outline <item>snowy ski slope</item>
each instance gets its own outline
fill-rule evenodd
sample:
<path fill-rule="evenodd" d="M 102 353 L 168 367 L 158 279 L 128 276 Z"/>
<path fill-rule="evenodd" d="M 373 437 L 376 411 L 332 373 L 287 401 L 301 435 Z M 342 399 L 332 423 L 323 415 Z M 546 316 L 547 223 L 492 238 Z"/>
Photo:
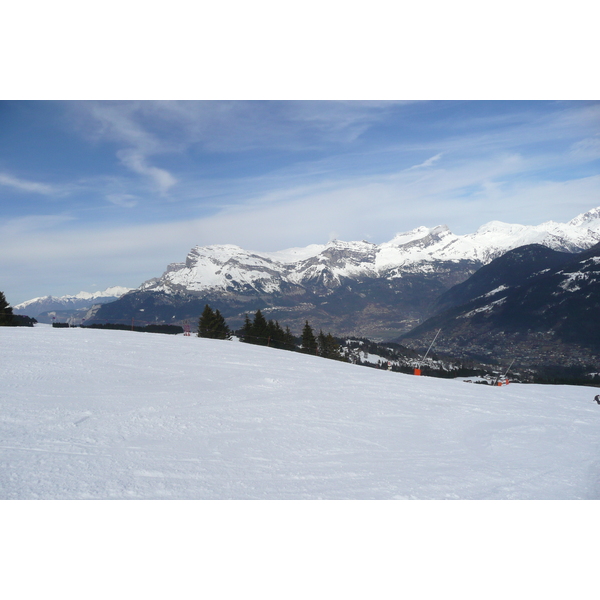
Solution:
<path fill-rule="evenodd" d="M 592 400 L 598 389 L 568 386 L 511 385 L 499 388 L 381 371 L 299 354 L 233 342 L 156 334 L 82 329 L 55 329 L 40 324 L 34 328 L 0 328 L 0 499 L 600 499 L 600 407 Z"/>

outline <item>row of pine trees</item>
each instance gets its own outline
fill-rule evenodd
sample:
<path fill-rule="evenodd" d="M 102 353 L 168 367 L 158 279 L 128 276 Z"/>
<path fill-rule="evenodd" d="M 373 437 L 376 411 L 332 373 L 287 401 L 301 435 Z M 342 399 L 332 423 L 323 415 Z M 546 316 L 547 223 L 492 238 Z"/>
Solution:
<path fill-rule="evenodd" d="M 317 355 L 327 358 L 338 360 L 347 360 L 341 353 L 340 348 L 334 337 L 330 333 L 324 334 L 322 329 L 316 337 L 308 321 L 304 325 L 300 339 L 296 338 L 287 326 L 283 329 L 277 321 L 267 320 L 258 309 L 252 319 L 246 314 L 244 324 L 240 330 L 236 332 L 241 341 L 252 344 L 260 345 Z M 214 311 L 207 303 L 199 320 L 198 329 L 198 337 L 217 339 L 231 339 L 233 333 L 226 323 L 218 309 Z"/>

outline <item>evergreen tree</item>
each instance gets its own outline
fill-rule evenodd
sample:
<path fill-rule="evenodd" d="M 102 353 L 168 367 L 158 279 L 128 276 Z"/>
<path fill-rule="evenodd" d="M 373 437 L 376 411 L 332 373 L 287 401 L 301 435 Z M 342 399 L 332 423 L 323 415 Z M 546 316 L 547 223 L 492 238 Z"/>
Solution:
<path fill-rule="evenodd" d="M 316 354 L 318 349 L 317 342 L 312 329 L 307 320 L 301 334 L 302 347 L 301 351 L 305 353 L 312 354 Z"/>
<path fill-rule="evenodd" d="M 253 326 L 253 334 L 255 338 L 254 343 L 260 345 L 268 345 L 270 334 L 270 330 L 269 325 L 259 309 L 254 315 Z"/>
<path fill-rule="evenodd" d="M 259 309 L 255 314 L 252 323 L 246 313 L 245 322 L 240 332 L 243 341 L 249 343 L 259 345 L 266 345 L 269 343 L 270 333 L 269 325 Z"/>
<path fill-rule="evenodd" d="M 8 303 L 3 292 L 0 292 L 0 326 L 9 326 L 13 325 L 13 314 L 12 309 Z"/>
<path fill-rule="evenodd" d="M 239 333 L 241 341 L 248 343 L 253 343 L 253 337 L 254 339 L 253 330 L 253 326 L 248 315 L 246 313 L 244 324 L 240 330 Z"/>
<path fill-rule="evenodd" d="M 322 330 L 323 329 L 321 329 L 318 336 L 317 337 L 317 341 L 318 353 L 321 357 L 326 355 L 326 337 Z"/>
<path fill-rule="evenodd" d="M 215 332 L 214 339 L 231 339 L 231 331 L 224 318 L 217 308 L 214 315 L 214 328 Z"/>
<path fill-rule="evenodd" d="M 328 333 L 326 337 L 327 358 L 348 362 L 347 358 L 342 354 L 340 347 L 331 333 Z"/>
<path fill-rule="evenodd" d="M 281 349 L 283 345 L 284 332 L 283 330 L 277 321 L 269 320 L 268 325 L 269 338 L 268 343 L 269 346 Z"/>
<path fill-rule="evenodd" d="M 289 328 L 286 325 L 286 329 L 284 333 L 283 342 L 283 348 L 287 350 L 296 350 L 296 340 Z"/>
<path fill-rule="evenodd" d="M 277 321 L 269 320 L 268 322 L 258 309 L 252 321 L 246 313 L 244 324 L 238 332 L 242 341 L 258 345 L 267 345 L 274 348 L 292 350 L 296 350 L 296 340 L 287 326 L 285 331 Z"/>
<path fill-rule="evenodd" d="M 198 331 L 198 337 L 201 337 L 215 339 L 231 339 L 231 332 L 219 310 L 214 311 L 207 303 L 199 320 Z"/>
<path fill-rule="evenodd" d="M 321 329 L 317 340 L 318 342 L 319 355 L 325 358 L 340 360 L 345 360 L 340 351 L 340 348 L 331 333 L 325 335 Z"/>
<path fill-rule="evenodd" d="M 211 307 L 207 303 L 201 315 L 199 320 L 198 331 L 198 337 L 208 338 L 212 338 L 212 335 L 215 318 L 215 314 Z"/>

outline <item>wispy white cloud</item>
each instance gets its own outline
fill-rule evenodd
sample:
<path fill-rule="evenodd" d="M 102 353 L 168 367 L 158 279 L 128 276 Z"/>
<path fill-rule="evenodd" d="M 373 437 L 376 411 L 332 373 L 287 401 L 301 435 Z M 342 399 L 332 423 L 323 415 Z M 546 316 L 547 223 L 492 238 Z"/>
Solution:
<path fill-rule="evenodd" d="M 47 230 L 54 230 L 58 227 L 68 222 L 75 220 L 73 216 L 67 215 L 31 215 L 29 216 L 9 219 L 4 222 L 0 222 L 0 231 L 6 239 L 11 238 L 11 243 L 15 241 L 17 236 L 38 235 L 40 231 Z M 32 237 L 29 241 L 36 245 Z M 7 251 L 6 247 L 3 251 Z"/>
<path fill-rule="evenodd" d="M 159 167 L 148 165 L 147 158 L 142 151 L 128 149 L 118 151 L 117 156 L 123 163 L 133 171 L 139 174 L 146 176 L 153 181 L 156 188 L 161 195 L 166 195 L 170 188 L 177 184 L 177 179 L 166 170 Z"/>
<path fill-rule="evenodd" d="M 109 139 L 123 143 L 130 147 L 142 149 L 149 153 L 155 152 L 160 149 L 160 141 L 136 122 L 135 115 L 143 104 L 139 102 L 85 102 L 72 105 L 70 106 L 88 119 L 85 130 L 95 140 Z"/>
<path fill-rule="evenodd" d="M 114 194 L 109 194 L 105 197 L 109 202 L 115 205 L 127 208 L 132 208 L 138 205 L 138 197 L 134 195 L 125 193 L 112 193 Z"/>
<path fill-rule="evenodd" d="M 194 145 L 207 152 L 234 153 L 260 148 L 294 151 L 321 148 L 328 145 L 352 143 L 372 125 L 383 122 L 393 109 L 408 102 L 335 102 L 331 101 L 297 102 L 226 102 L 186 101 L 148 102 L 85 102 L 71 107 L 78 116 L 78 125 L 93 141 L 112 140 L 124 146 L 118 153 L 120 160 L 134 172 L 151 177 L 157 184 L 169 187 L 174 184 L 170 179 L 155 171 L 149 160 L 163 154 L 183 152 Z M 171 178 L 176 179 L 173 174 L 167 173 Z"/>
<path fill-rule="evenodd" d="M 549 141 L 587 136 L 589 142 L 574 142 L 569 160 L 574 163 L 588 159 L 595 150 L 592 124 L 598 117 L 598 110 L 592 106 L 570 106 L 541 116 L 526 106 L 508 114 L 481 116 L 465 113 L 437 124 L 436 134 L 426 140 L 388 136 L 383 144 L 353 146 L 370 128 L 383 124 L 392 113 L 399 110 L 397 102 L 181 102 L 88 102 L 79 104 L 74 108 L 86 117 L 84 129 L 93 140 L 116 142 L 115 155 L 130 172 L 141 176 L 160 195 L 171 200 L 185 201 L 191 197 L 207 196 L 206 190 L 222 185 L 218 195 L 225 194 L 241 180 L 236 172 L 225 172 L 220 183 L 205 174 L 196 176 L 192 171 L 178 172 L 169 156 L 180 152 L 184 164 L 189 158 L 189 152 L 224 156 L 255 149 L 302 151 L 301 160 L 282 164 L 281 176 L 290 175 L 294 169 L 309 187 L 315 180 L 329 178 L 342 185 L 355 166 L 361 173 L 377 172 L 384 178 L 398 168 L 398 158 L 408 162 L 412 156 L 432 152 L 429 158 L 412 166 L 416 172 L 438 167 L 443 156 L 446 170 L 452 171 L 458 160 L 478 160 L 484 156 L 516 154 L 522 145 L 539 146 L 535 151 L 546 162 L 553 154 L 542 147 Z M 242 203 L 259 189 L 250 188 L 233 202 Z M 250 183 L 265 183 L 267 179 L 255 176 Z M 553 158 L 565 160 L 565 152 L 556 152 Z M 277 179 L 278 172 L 268 167 L 269 176 Z M 286 195 L 281 187 L 274 187 L 274 193 Z M 126 191 L 136 193 L 135 185 Z M 316 149 L 320 154 L 309 154 Z"/>
<path fill-rule="evenodd" d="M 149 179 L 157 191 L 162 195 L 166 195 L 171 188 L 177 183 L 177 178 L 165 169 L 150 164 L 150 158 L 157 155 L 172 152 L 175 148 L 166 140 L 149 132 L 136 118 L 145 103 L 134 102 L 114 103 L 87 102 L 77 105 L 76 110 L 87 118 L 87 132 L 95 140 L 111 140 L 125 146 L 116 152 L 117 158 L 130 170 Z"/>
<path fill-rule="evenodd" d="M 435 163 L 439 161 L 443 154 L 444 153 L 439 153 L 434 156 L 417 165 L 410 167 L 410 169 L 416 169 L 429 167 L 433 165 Z"/>
<path fill-rule="evenodd" d="M 0 185 L 8 186 L 23 192 L 31 192 L 44 195 L 52 195 L 58 192 L 54 186 L 46 184 L 18 178 L 6 173 L 0 173 Z"/>
<path fill-rule="evenodd" d="M 411 102 L 372 101 L 366 102 L 310 101 L 262 102 L 257 101 L 239 102 L 182 102 L 145 102 L 137 105 L 135 114 L 129 116 L 138 123 L 152 121 L 164 124 L 162 139 L 173 149 L 179 143 L 181 148 L 196 144 L 207 151 L 233 153 L 259 148 L 283 149 L 293 151 L 321 147 L 328 144 L 347 144 L 354 141 L 371 126 L 385 121 L 391 111 Z M 168 135 L 163 132 L 167 127 Z"/>
<path fill-rule="evenodd" d="M 571 146 L 571 151 L 575 156 L 590 160 L 594 160 L 600 158 L 600 134 L 594 137 L 588 137 L 578 141 Z"/>

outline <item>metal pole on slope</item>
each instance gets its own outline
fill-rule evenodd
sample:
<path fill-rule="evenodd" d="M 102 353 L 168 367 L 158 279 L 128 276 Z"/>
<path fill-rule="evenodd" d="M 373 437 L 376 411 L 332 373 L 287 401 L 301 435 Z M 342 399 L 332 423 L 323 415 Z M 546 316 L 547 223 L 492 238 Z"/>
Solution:
<path fill-rule="evenodd" d="M 417 375 L 421 375 L 421 370 L 420 368 L 422 364 L 425 360 L 427 356 L 442 329 L 438 329 L 438 330 L 428 349 L 423 358 L 419 364 L 419 367 L 414 370 L 414 374 Z"/>
<path fill-rule="evenodd" d="M 509 366 L 504 374 L 504 377 L 505 379 L 510 369 L 514 363 L 516 359 L 513 359 L 513 360 Z"/>
<path fill-rule="evenodd" d="M 509 366 L 502 377 L 499 376 L 496 381 L 495 385 L 497 386 L 499 385 L 503 385 L 500 383 L 500 379 L 506 380 L 507 375 L 510 369 L 514 363 L 516 359 L 513 359 Z"/>

